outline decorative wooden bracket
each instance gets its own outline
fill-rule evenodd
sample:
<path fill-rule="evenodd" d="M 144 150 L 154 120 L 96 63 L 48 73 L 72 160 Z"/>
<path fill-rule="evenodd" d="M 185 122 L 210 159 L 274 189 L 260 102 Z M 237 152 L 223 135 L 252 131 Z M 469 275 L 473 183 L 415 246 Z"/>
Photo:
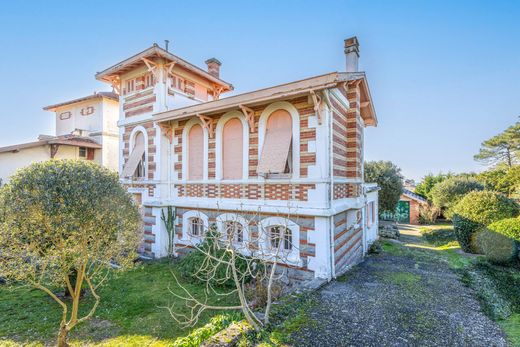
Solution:
<path fill-rule="evenodd" d="M 310 93 L 313 101 L 314 107 L 314 109 L 317 115 L 318 119 L 318 124 L 322 123 L 324 117 L 323 112 L 323 99 L 321 95 L 317 94 L 314 90 L 310 90 Z"/>
<path fill-rule="evenodd" d="M 50 147 L 50 155 L 52 159 L 54 158 L 58 151 L 60 145 L 58 144 L 51 144 Z"/>
<path fill-rule="evenodd" d="M 221 94 L 224 88 L 225 87 L 214 85 L 213 85 L 212 89 L 213 95 L 213 99 L 215 100 L 219 100 Z"/>
<path fill-rule="evenodd" d="M 158 69 L 158 64 L 144 57 L 140 59 L 144 62 L 148 69 L 148 72 L 151 72 L 156 80 L 157 81 L 159 81 L 160 73 L 160 69 Z"/>
<path fill-rule="evenodd" d="M 120 80 L 119 76 L 115 76 L 110 79 L 110 83 L 114 91 L 118 94 L 120 94 Z"/>
<path fill-rule="evenodd" d="M 207 129 L 208 133 L 210 138 L 213 138 L 215 133 L 215 120 L 212 118 L 199 114 L 197 114 L 197 116 L 201 121 L 203 124 L 203 128 Z"/>
<path fill-rule="evenodd" d="M 249 124 L 250 132 L 253 133 L 255 132 L 255 121 L 254 117 L 255 113 L 252 109 L 248 107 L 243 105 L 239 105 L 239 107 L 244 115 Z"/>
<path fill-rule="evenodd" d="M 162 132 L 167 139 L 168 139 L 170 144 L 172 144 L 173 140 L 173 134 L 174 136 L 173 127 L 170 121 L 167 123 L 159 123 L 159 127 L 160 127 Z"/>
<path fill-rule="evenodd" d="M 167 79 L 169 76 L 173 76 L 173 69 L 176 63 L 175 62 L 171 62 L 164 65 L 165 72 L 166 72 L 164 77 L 164 81 L 166 84 Z"/>

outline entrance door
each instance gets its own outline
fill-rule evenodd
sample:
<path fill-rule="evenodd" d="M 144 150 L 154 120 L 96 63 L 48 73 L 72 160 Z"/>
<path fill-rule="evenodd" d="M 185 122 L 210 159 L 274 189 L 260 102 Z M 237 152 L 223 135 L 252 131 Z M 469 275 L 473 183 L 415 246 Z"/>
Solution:
<path fill-rule="evenodd" d="M 408 201 L 399 201 L 396 210 L 395 214 L 395 218 L 398 223 L 410 223 L 410 202 Z"/>

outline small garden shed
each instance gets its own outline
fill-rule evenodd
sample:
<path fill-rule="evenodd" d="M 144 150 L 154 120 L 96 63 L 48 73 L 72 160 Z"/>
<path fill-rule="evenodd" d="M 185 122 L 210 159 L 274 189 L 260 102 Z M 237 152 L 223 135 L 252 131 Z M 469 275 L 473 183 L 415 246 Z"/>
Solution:
<path fill-rule="evenodd" d="M 401 196 L 394 216 L 398 223 L 402 223 L 419 224 L 419 210 L 420 206 L 427 203 L 427 200 L 421 196 L 407 189 L 403 189 L 403 192 Z"/>

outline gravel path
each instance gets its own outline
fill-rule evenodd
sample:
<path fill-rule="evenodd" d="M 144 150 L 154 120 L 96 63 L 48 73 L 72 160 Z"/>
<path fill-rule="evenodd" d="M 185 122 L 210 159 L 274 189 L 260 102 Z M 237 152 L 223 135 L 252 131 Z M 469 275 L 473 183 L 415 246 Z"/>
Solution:
<path fill-rule="evenodd" d="M 424 255 L 428 252 L 429 256 L 414 256 L 412 251 L 397 255 L 391 255 L 387 253 L 371 256 L 349 273 L 345 282 L 332 282 L 320 290 L 318 294 L 319 304 L 309 312 L 310 323 L 293 335 L 294 346 L 483 346 L 507 346 L 504 336 L 498 326 L 483 314 L 478 303 L 471 290 L 463 285 L 445 263 L 437 261 L 432 251 L 416 251 Z M 402 230 L 402 241 L 420 243 L 415 230 Z"/>

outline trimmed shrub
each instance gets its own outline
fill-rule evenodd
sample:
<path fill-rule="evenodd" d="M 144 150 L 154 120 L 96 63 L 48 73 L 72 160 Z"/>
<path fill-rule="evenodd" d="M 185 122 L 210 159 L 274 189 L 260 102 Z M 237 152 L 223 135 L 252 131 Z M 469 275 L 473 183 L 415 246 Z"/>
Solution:
<path fill-rule="evenodd" d="M 506 218 L 508 219 L 503 219 L 493 223 L 488 226 L 488 229 L 506 236 L 517 241 L 520 241 L 520 218 Z"/>
<path fill-rule="evenodd" d="M 469 193 L 461 199 L 454 208 L 453 223 L 457 235 L 457 239 L 462 249 L 466 252 L 477 253 L 478 247 L 475 242 L 474 233 L 479 229 L 499 220 L 514 217 L 519 213 L 519 205 L 514 201 L 498 193 L 489 191 L 475 191 Z"/>
<path fill-rule="evenodd" d="M 484 186 L 474 178 L 468 177 L 454 176 L 456 177 L 450 177 L 435 185 L 431 191 L 432 202 L 437 207 L 443 210 L 443 214 L 447 219 L 452 219 L 453 215 L 453 207 L 468 193 L 474 191 L 480 191 L 484 190 Z"/>
<path fill-rule="evenodd" d="M 517 243 L 509 237 L 489 229 L 485 228 L 480 232 L 476 233 L 477 237 L 476 238 L 478 249 L 482 251 L 490 262 L 498 264 L 508 263 L 517 257 L 518 253 Z"/>

